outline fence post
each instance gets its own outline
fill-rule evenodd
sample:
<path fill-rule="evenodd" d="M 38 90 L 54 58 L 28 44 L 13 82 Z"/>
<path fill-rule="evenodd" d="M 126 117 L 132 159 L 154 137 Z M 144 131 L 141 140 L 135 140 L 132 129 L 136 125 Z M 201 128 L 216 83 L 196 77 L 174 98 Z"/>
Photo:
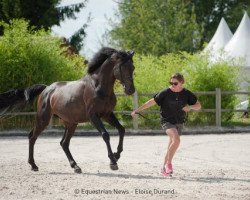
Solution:
<path fill-rule="evenodd" d="M 138 107 L 138 94 L 136 90 L 135 93 L 133 95 L 133 110 L 137 109 Z M 133 127 L 134 129 L 138 129 L 138 117 L 136 114 L 134 118 L 133 116 Z"/>
<path fill-rule="evenodd" d="M 53 114 L 52 116 L 49 123 L 47 127 L 48 129 L 52 129 L 53 125 L 53 116 L 54 118 Z"/>
<path fill-rule="evenodd" d="M 216 88 L 216 125 L 217 127 L 221 127 L 221 90 L 220 88 Z"/>

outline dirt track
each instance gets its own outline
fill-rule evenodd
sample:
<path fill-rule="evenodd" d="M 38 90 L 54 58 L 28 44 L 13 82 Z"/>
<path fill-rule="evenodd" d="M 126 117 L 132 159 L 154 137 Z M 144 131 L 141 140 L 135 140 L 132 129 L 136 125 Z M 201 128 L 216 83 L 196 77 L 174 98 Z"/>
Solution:
<path fill-rule="evenodd" d="M 19 137 L 0 138 L 0 199 L 77 199 L 165 199 L 169 198 L 178 199 L 242 199 L 246 200 L 250 198 L 250 134 L 229 134 L 227 135 L 207 135 L 185 136 L 181 136 L 181 146 L 174 161 L 174 168 L 175 172 L 172 178 L 165 178 L 160 176 L 159 172 L 162 165 L 163 157 L 167 143 L 167 136 L 129 136 L 125 137 L 124 151 L 121 158 L 118 163 L 119 167 L 119 171 L 111 171 L 109 168 L 106 147 L 101 137 L 74 137 L 71 141 L 71 152 L 78 164 L 82 168 L 83 174 L 75 174 L 70 167 L 65 155 L 59 144 L 60 137 L 42 137 L 38 138 L 35 148 L 35 159 L 39 168 L 39 172 L 32 172 L 27 162 L 28 150 L 28 142 L 27 138 Z M 118 137 L 111 137 L 112 146 L 115 151 L 118 140 Z M 93 192 L 96 194 L 87 194 L 87 192 Z"/>

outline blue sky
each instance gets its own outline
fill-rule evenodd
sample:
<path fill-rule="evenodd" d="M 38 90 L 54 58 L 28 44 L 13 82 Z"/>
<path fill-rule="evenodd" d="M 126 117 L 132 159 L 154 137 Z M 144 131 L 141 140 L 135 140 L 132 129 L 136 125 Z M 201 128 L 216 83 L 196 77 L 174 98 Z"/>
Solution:
<path fill-rule="evenodd" d="M 61 26 L 53 26 L 52 29 L 53 33 L 59 36 L 63 36 L 68 38 L 84 24 L 87 20 L 90 12 L 91 14 L 91 20 L 87 29 L 86 28 L 87 36 L 85 39 L 85 46 L 81 52 L 84 55 L 89 59 L 100 47 L 100 41 L 102 41 L 102 36 L 105 32 L 107 30 L 111 28 L 108 22 L 107 18 L 111 18 L 115 20 L 114 14 L 117 9 L 118 4 L 111 0 L 88 0 L 86 7 L 82 9 L 80 13 L 77 14 L 77 20 L 66 20 L 59 25 Z M 84 2 L 80 0 L 62 0 L 61 5 L 68 5 L 76 3 Z"/>

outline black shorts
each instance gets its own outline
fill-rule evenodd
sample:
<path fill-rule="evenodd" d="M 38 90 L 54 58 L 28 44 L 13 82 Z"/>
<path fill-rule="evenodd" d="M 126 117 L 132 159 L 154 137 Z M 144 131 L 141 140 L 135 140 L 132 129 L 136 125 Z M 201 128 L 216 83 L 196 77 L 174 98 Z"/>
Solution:
<path fill-rule="evenodd" d="M 162 129 L 166 131 L 168 129 L 172 128 L 176 128 L 179 135 L 182 135 L 183 124 L 181 123 L 175 124 L 169 123 L 171 122 L 162 121 L 161 123 Z"/>

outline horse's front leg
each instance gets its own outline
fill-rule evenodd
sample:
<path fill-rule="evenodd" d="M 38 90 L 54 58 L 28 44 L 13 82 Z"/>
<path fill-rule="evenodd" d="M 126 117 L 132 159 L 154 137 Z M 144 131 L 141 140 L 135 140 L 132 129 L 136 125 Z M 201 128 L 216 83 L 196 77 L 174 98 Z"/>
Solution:
<path fill-rule="evenodd" d="M 116 160 L 112 151 L 110 143 L 110 138 L 109 134 L 106 130 L 100 118 L 95 114 L 93 114 L 90 119 L 93 124 L 102 135 L 104 141 L 105 141 L 107 148 L 108 152 L 108 156 L 110 159 L 110 168 L 113 170 L 118 170 L 118 166 L 116 162 Z"/>
<path fill-rule="evenodd" d="M 123 142 L 125 133 L 125 129 L 120 123 L 116 117 L 113 112 L 109 115 L 109 116 L 104 119 L 109 123 L 109 124 L 117 129 L 119 133 L 119 141 L 117 149 L 117 151 L 118 152 L 114 153 L 114 158 L 115 156 L 116 162 L 120 157 L 120 155 L 123 150 Z"/>

